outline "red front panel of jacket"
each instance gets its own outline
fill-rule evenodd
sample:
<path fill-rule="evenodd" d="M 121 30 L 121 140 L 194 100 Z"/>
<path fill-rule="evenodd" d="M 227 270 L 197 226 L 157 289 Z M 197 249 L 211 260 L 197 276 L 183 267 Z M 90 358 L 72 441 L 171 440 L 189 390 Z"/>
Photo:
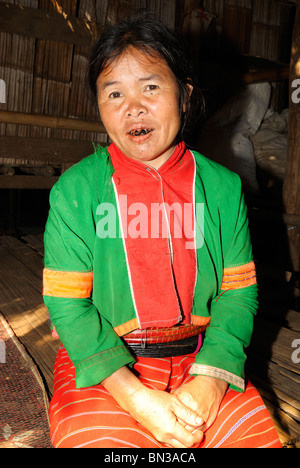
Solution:
<path fill-rule="evenodd" d="M 193 155 L 186 149 L 184 144 L 179 144 L 170 158 L 157 170 L 140 162 L 127 157 L 112 143 L 108 149 L 114 169 L 113 180 L 118 200 L 119 212 L 121 216 L 124 244 L 133 297 L 141 328 L 154 327 L 166 327 L 181 323 L 190 323 L 196 276 L 196 255 L 194 243 L 194 187 L 195 165 Z"/>

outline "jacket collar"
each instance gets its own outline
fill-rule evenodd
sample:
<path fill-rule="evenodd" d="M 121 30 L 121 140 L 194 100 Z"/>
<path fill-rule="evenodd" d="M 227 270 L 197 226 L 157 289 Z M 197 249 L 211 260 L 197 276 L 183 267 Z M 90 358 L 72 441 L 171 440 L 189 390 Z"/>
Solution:
<path fill-rule="evenodd" d="M 148 170 L 150 166 L 140 161 L 131 158 L 126 156 L 113 142 L 107 149 L 112 161 L 113 165 L 115 169 L 120 168 L 126 169 L 131 171 L 140 173 Z M 172 154 L 169 158 L 157 171 L 162 175 L 166 173 L 172 169 L 175 170 L 180 167 L 180 162 L 186 151 L 186 146 L 184 142 L 179 142 L 181 143 L 177 144 Z"/>

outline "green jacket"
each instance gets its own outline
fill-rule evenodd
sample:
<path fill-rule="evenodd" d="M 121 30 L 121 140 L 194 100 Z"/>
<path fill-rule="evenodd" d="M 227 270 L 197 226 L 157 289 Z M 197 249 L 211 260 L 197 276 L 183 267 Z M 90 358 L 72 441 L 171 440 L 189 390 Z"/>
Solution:
<path fill-rule="evenodd" d="M 135 360 L 124 344 L 121 336 L 139 327 L 132 297 L 123 243 L 121 236 L 101 238 L 97 233 L 97 226 L 100 220 L 98 206 L 105 201 L 118 208 L 112 181 L 113 168 L 107 149 L 98 149 L 94 153 L 66 171 L 52 189 L 50 197 L 50 210 L 45 233 L 45 260 L 43 297 L 52 322 L 76 369 L 76 383 L 78 388 L 96 385 L 124 365 L 133 366 Z M 204 220 L 197 222 L 197 276 L 192 314 L 192 324 L 208 325 L 203 345 L 189 373 L 217 377 L 228 382 L 234 390 L 244 391 L 245 348 L 249 345 L 253 329 L 253 319 L 257 309 L 257 285 L 247 218 L 247 214 L 239 177 L 225 168 L 197 153 L 192 151 L 196 164 L 195 191 L 195 202 L 204 207 Z M 119 221 L 117 216 L 117 232 L 119 232 Z"/>

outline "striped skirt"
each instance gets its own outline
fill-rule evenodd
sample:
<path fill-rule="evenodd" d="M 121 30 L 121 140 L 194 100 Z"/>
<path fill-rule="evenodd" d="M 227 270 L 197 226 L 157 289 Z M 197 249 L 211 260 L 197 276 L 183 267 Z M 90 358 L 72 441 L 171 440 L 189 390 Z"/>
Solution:
<path fill-rule="evenodd" d="M 49 408 L 51 437 L 54 447 L 59 448 L 161 448 L 166 447 L 159 442 L 127 412 L 122 409 L 101 385 L 82 389 L 76 389 L 75 380 L 75 370 L 64 348 L 61 345 L 56 359 L 54 371 L 54 394 Z M 217 419 L 211 427 L 205 433 L 204 438 L 199 448 L 281 448 L 278 435 L 268 412 L 259 394 L 249 381 L 245 393 L 239 393 L 229 389 L 222 402 Z M 140 379 L 147 387 L 171 392 L 192 378 L 188 372 L 194 360 L 194 354 L 171 358 L 139 358 L 134 368 L 139 374 Z"/>

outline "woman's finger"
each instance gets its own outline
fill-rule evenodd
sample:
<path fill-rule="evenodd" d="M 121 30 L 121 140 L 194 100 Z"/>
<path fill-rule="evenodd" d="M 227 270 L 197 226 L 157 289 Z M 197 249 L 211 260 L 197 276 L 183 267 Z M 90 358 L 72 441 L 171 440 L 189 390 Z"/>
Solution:
<path fill-rule="evenodd" d="M 205 423 L 204 422 L 203 418 L 199 416 L 196 412 L 184 405 L 180 402 L 178 400 L 178 404 L 174 404 L 174 413 L 178 421 L 180 421 L 184 427 L 187 426 L 191 427 L 195 429 L 203 425 Z"/>
<path fill-rule="evenodd" d="M 180 424 L 187 430 L 193 433 L 194 432 L 198 430 L 202 430 L 200 431 L 204 432 L 206 425 L 204 424 L 201 426 L 195 428 L 195 426 L 190 426 L 186 424 L 183 420 L 179 419 L 178 420 L 179 424 Z"/>
<path fill-rule="evenodd" d="M 176 430 L 176 431 L 173 435 L 173 436 L 168 442 L 172 447 L 177 448 L 191 448 L 200 444 L 203 438 L 203 432 L 199 430 L 194 428 L 194 431 L 192 432 L 188 430 L 184 427 L 178 424 Z"/>

